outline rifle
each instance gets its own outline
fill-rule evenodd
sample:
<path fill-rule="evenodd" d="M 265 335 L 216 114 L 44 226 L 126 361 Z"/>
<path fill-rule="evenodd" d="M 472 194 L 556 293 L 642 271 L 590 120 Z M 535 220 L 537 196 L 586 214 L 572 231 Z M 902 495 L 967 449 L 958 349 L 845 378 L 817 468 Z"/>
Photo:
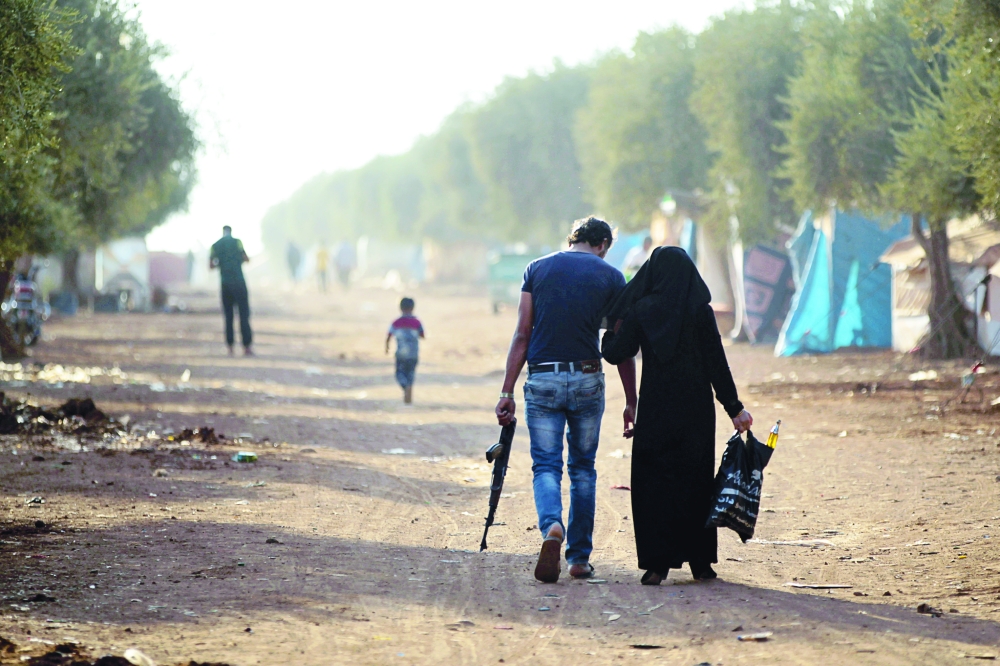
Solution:
<path fill-rule="evenodd" d="M 487 535 L 489 528 L 493 525 L 495 513 L 498 506 L 507 469 L 510 451 L 517 421 L 513 418 L 510 423 L 502 427 L 499 441 L 486 451 L 486 460 L 494 464 L 490 488 L 489 511 L 486 519 L 484 532 L 480 547 L 480 553 L 487 548 Z"/>

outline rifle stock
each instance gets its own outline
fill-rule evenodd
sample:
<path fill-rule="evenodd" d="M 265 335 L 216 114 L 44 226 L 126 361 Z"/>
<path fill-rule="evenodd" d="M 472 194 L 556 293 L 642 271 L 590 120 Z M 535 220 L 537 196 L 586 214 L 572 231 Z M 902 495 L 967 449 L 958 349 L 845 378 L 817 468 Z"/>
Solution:
<path fill-rule="evenodd" d="M 487 536 L 489 529 L 494 523 L 495 513 L 498 506 L 508 465 L 509 457 L 517 421 L 513 418 L 510 423 L 502 428 L 499 440 L 486 451 L 486 460 L 494 465 L 491 479 L 489 509 L 485 524 L 484 532 L 480 546 L 480 552 L 487 549 Z"/>

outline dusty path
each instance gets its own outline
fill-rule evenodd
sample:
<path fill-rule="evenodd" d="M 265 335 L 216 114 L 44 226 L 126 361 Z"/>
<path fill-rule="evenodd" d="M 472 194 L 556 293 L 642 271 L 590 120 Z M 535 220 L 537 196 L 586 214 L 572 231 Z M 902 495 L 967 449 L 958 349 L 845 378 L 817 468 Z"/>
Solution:
<path fill-rule="evenodd" d="M 7 437 L 0 442 L 0 557 L 2 561 L 0 635 L 39 654 L 48 642 L 77 639 L 98 654 L 139 647 L 162 664 L 213 661 L 235 664 L 576 664 L 660 661 L 671 664 L 958 663 L 1000 652 L 1000 507 L 998 501 L 999 418 L 966 407 L 938 410 L 957 385 L 959 366 L 937 366 L 941 380 L 916 384 L 905 379 L 917 362 L 884 353 L 775 360 L 767 349 L 728 348 L 742 396 L 761 426 L 783 418 L 782 440 L 767 472 L 758 543 L 741 544 L 732 532 L 721 535 L 720 582 L 695 584 L 684 571 L 657 589 L 637 585 L 628 492 L 609 488 L 629 480 L 629 444 L 620 438 L 622 394 L 613 373 L 603 430 L 594 561 L 603 583 L 536 584 L 530 575 L 537 544 L 525 431 L 518 432 L 504 496 L 487 553 L 477 553 L 489 474 L 481 453 L 498 435 L 491 415 L 513 319 L 510 311 L 494 317 L 481 295 L 417 291 L 417 311 L 428 331 L 413 407 L 404 407 L 381 347 L 398 295 L 360 290 L 345 294 L 300 293 L 290 304 L 256 303 L 257 358 L 227 358 L 220 343 L 218 314 L 90 316 L 51 322 L 33 360 L 70 366 L 119 366 L 129 378 L 125 384 L 100 375 L 88 383 L 7 381 L 3 390 L 49 404 L 88 394 L 110 414 L 130 416 L 130 426 L 159 432 L 209 424 L 229 435 L 250 434 L 261 461 L 243 465 L 227 461 L 233 450 L 152 440 L 158 450 L 99 454 L 43 451 Z M 737 642 L 739 633 L 774 632 L 767 643 Z M 795 589 L 789 583 L 852 585 L 834 590 Z M 945 611 L 942 618 L 916 613 L 922 601 Z M 1000 395 L 996 375 L 986 375 L 987 399 Z M 57 601 L 23 602 L 39 592 Z M 766 544 L 812 540 L 813 546 Z"/>

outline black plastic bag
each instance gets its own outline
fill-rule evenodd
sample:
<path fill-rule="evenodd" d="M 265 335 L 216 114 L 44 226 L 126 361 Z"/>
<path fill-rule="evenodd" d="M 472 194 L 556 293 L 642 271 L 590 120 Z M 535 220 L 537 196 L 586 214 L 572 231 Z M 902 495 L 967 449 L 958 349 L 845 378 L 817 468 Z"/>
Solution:
<path fill-rule="evenodd" d="M 773 450 L 757 440 L 748 429 L 746 444 L 738 432 L 732 436 L 723 455 L 716 478 L 716 489 L 712 508 L 705 527 L 727 527 L 735 531 L 744 543 L 753 536 L 759 508 L 763 477 L 762 471 L 769 461 Z"/>

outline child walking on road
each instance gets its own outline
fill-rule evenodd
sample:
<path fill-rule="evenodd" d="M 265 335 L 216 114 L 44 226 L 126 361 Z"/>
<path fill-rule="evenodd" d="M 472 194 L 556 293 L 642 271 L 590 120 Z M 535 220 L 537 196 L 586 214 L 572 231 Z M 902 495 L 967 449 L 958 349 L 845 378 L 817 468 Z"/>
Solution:
<path fill-rule="evenodd" d="M 424 331 L 420 320 L 412 314 L 416 303 L 410 297 L 404 297 L 400 303 L 401 316 L 394 321 L 389 328 L 385 343 L 386 352 L 388 355 L 391 338 L 395 337 L 397 346 L 396 353 L 396 380 L 404 390 L 404 403 L 408 404 L 412 403 L 412 391 L 419 354 L 419 339 L 424 337 Z"/>

